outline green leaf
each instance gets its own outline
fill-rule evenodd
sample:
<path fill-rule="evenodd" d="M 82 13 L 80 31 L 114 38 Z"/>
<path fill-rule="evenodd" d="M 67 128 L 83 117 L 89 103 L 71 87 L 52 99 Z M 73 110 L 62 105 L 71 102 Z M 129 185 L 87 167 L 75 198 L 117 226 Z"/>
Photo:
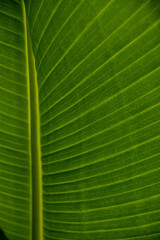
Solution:
<path fill-rule="evenodd" d="M 28 55 L 26 47 L 25 30 L 24 22 L 25 14 L 20 3 L 9 0 L 2 0 L 0 3 L 0 79 L 0 226 L 8 238 L 18 240 L 27 239 L 25 240 L 31 239 L 31 230 L 32 218 L 31 183 L 31 165 L 30 142 L 30 110 L 28 98 L 29 94 L 28 85 L 29 87 L 28 70 L 27 61 Z"/>
<path fill-rule="evenodd" d="M 25 1 L 1 0 L 0 5 L 0 69 L 0 111 L 1 115 L 0 122 L 0 164 L 1 168 L 0 183 L 0 227 L 10 240 L 95 240 L 123 240 L 158 240 L 160 236 L 160 171 L 159 167 L 160 151 L 160 30 L 160 0 L 120 0 L 47 0 L 35 0 Z"/>

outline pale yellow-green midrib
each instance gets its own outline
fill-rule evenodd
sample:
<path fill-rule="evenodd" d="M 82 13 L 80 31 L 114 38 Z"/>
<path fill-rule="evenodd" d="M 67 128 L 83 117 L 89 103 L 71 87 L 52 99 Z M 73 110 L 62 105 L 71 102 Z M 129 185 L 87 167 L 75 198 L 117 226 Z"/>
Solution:
<path fill-rule="evenodd" d="M 25 40 L 26 62 L 26 71 L 28 91 L 28 111 L 29 133 L 30 145 L 29 149 L 31 158 L 31 189 L 30 193 L 31 199 L 31 207 L 30 205 L 31 213 L 31 240 L 43 240 L 43 225 L 42 194 L 42 177 L 41 156 L 40 133 L 40 125 L 39 102 L 38 90 L 37 79 L 37 74 L 35 64 L 34 56 L 32 50 L 31 42 L 29 34 L 29 30 L 27 22 L 27 18 L 26 14 L 25 7 L 23 0 L 22 1 L 22 6 L 24 19 L 25 35 Z"/>

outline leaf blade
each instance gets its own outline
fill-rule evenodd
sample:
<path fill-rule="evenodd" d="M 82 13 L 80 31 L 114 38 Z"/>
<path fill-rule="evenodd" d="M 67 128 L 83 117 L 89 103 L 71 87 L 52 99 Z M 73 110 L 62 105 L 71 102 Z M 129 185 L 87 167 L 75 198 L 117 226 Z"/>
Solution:
<path fill-rule="evenodd" d="M 27 78 L 27 63 L 24 33 L 25 32 L 23 10 L 21 3 L 8 0 L 0 3 L 1 7 L 0 20 L 1 18 L 0 39 L 0 53 L 1 51 L 0 60 L 1 65 L 0 102 L 1 111 L 0 116 L 0 153 L 1 157 L 0 166 L 1 170 L 0 183 L 0 213 L 1 211 L 0 224 L 2 229 L 7 237 L 12 240 L 25 239 L 30 239 L 31 235 L 31 177 L 30 166 L 31 162 L 30 149 L 29 122 L 29 112 Z"/>

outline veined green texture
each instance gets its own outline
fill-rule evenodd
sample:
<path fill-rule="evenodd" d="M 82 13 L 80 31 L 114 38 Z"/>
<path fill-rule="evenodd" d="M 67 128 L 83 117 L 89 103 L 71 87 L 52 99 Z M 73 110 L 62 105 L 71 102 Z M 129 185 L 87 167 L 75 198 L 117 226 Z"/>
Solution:
<path fill-rule="evenodd" d="M 27 131 L 27 138 L 25 137 L 25 133 L 21 131 L 21 135 L 17 135 L 21 137 L 19 141 L 21 148 L 27 148 L 26 152 L 28 153 L 27 164 L 26 162 L 24 167 L 22 164 L 17 165 L 17 158 L 14 163 L 16 167 L 20 167 L 20 176 L 24 178 L 28 177 L 29 181 L 25 179 L 23 181 L 18 178 L 16 182 L 17 183 L 25 186 L 28 182 L 27 188 L 24 187 L 18 188 L 14 182 L 14 181 L 10 183 L 11 187 L 18 189 L 13 194 L 9 194 L 11 190 L 7 192 L 11 202 L 12 215 L 21 212 L 21 216 L 17 222 L 10 222 L 10 219 L 6 219 L 7 225 L 2 224 L 1 228 L 4 229 L 8 237 L 12 236 L 11 239 L 36 239 L 40 240 L 43 238 L 42 213 L 42 180 L 41 161 L 40 138 L 39 108 L 38 97 L 37 78 L 34 60 L 30 38 L 28 30 L 26 15 L 25 6 L 23 1 L 19 2 L 7 1 L 9 2 L 1 2 L 2 8 L 11 7 L 16 11 L 16 4 L 19 8 L 19 12 L 21 13 L 21 22 L 22 28 L 21 35 L 17 34 L 16 29 L 19 24 L 15 25 L 15 32 L 11 31 L 17 35 L 16 44 L 16 51 L 19 44 L 20 40 L 23 40 L 22 51 L 24 58 L 23 60 L 19 59 L 24 66 L 24 86 L 26 90 L 26 105 L 22 104 L 22 100 L 17 98 L 21 111 L 18 115 L 15 111 L 16 118 L 17 116 L 20 121 L 21 119 L 22 111 L 26 112 L 26 118 L 25 120 L 26 124 L 25 131 Z M 22 206 L 18 206 L 18 199 L 21 198 L 25 201 Z M 17 71 L 17 59 L 11 58 L 12 64 L 16 64 L 15 68 Z M 15 202 L 11 198 L 15 198 L 17 208 L 12 209 L 12 205 L 14 206 Z M 13 16 L 6 13 L 9 22 L 11 17 L 13 18 Z M 23 212 L 27 209 L 28 217 L 28 223 L 26 215 Z M 23 190 L 20 196 L 16 193 L 22 189 Z M 13 153 L 13 156 L 17 156 L 15 152 L 8 152 L 9 154 Z M 13 132 L 17 134 L 17 129 L 13 128 Z M 17 77 L 16 75 L 14 84 L 17 84 Z M 9 155 L 7 164 L 13 166 L 9 163 L 10 157 Z M 8 47 L 15 49 L 13 44 Z M 1 45 L 7 45 L 4 40 Z M 7 146 L 11 151 L 15 150 Z M 25 171 L 28 164 L 28 172 Z M 17 177 L 17 173 L 11 173 Z M 28 199 L 29 205 L 27 206 L 26 202 Z M 5 78 L 6 84 L 9 79 Z M 10 166 L 10 171 L 14 171 L 14 167 L 13 170 Z M 14 91 L 10 93 L 17 95 Z M 22 230 L 17 231 L 20 226 Z M 16 85 L 14 90 L 18 90 Z M 11 90 L 6 88 L 6 92 Z M 20 97 L 24 97 L 22 92 Z M 20 122 L 17 127 L 21 127 Z M 5 218 L 1 218 L 5 223 Z M 21 138 L 26 140 L 24 143 Z M 8 225 L 9 229 L 4 227 Z M 20 75 L 23 73 L 16 72 Z M 11 123 L 14 120 L 10 119 Z M 7 56 L 7 60 L 10 58 Z M 13 71 L 12 67 L 10 71 Z M 9 100 L 12 102 L 12 98 Z M 16 141 L 17 139 L 13 140 L 11 141 Z M 17 136 L 15 134 L 12 136 Z M 21 156 L 21 161 L 23 160 Z M 13 179 L 8 179 L 11 181 Z M 21 220 L 24 219 L 24 222 Z M 23 198 L 27 196 L 27 198 Z M 3 158 L 2 161 L 3 164 Z M 3 204 L 3 198 L 2 201 Z"/>
<path fill-rule="evenodd" d="M 32 214 L 31 168 L 32 162 L 31 164 L 30 127 L 30 106 L 28 80 L 29 75 L 28 68 L 28 54 L 26 46 L 25 27 L 25 14 L 22 4 L 14 1 L 10 1 L 0 1 L 0 227 L 9 240 L 13 240 L 32 239 Z"/>
<path fill-rule="evenodd" d="M 24 0 L 27 18 L 24 20 L 24 4 L 20 1 L 0 0 L 0 11 L 2 22 L 0 29 L 1 62 L 0 103 L 2 115 L 0 130 L 2 134 L 0 138 L 2 150 L 0 154 L 2 173 L 0 177 L 0 192 L 2 196 L 0 200 L 1 227 L 10 240 L 28 239 L 41 240 L 160 240 L 160 230 L 160 133 L 160 0 Z M 19 155 L 19 151 L 28 151 L 26 157 Z M 22 82 L 25 87 L 24 93 L 19 86 Z M 20 22 L 12 22 L 12 17 L 17 18 Z M 23 78 L 16 73 L 20 71 L 24 74 Z M 19 213 L 24 210 L 28 213 L 24 215 Z M 29 27 L 27 34 L 25 21 Z M 25 96 L 25 103 L 20 99 Z M 23 166 L 28 167 L 25 172 Z M 21 122 L 25 121 L 25 127 Z M 25 137 L 25 142 L 21 141 Z"/>

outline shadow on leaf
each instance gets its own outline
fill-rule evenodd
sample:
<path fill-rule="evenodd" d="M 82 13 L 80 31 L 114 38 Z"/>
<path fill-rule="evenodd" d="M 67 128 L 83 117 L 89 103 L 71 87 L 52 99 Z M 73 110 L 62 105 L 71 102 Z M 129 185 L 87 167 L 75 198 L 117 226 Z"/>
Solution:
<path fill-rule="evenodd" d="M 0 240 L 9 240 L 5 235 L 2 229 L 0 229 Z"/>

